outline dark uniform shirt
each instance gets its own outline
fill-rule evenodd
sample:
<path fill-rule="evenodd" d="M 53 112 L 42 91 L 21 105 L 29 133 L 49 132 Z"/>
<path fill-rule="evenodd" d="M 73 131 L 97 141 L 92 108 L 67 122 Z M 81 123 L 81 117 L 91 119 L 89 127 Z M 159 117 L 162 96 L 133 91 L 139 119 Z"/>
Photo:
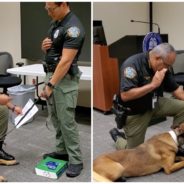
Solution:
<path fill-rule="evenodd" d="M 151 82 L 154 75 L 154 71 L 150 68 L 148 60 L 149 60 L 148 55 L 148 53 L 141 53 L 132 56 L 129 58 L 122 64 L 121 69 L 121 86 L 120 88 L 121 92 L 131 90 L 129 89 L 140 87 L 145 85 Z M 142 113 L 148 110 L 152 110 L 152 99 L 154 95 L 159 96 L 163 95 L 163 90 L 167 91 L 168 92 L 172 92 L 178 88 L 178 85 L 173 77 L 172 73 L 168 70 L 162 83 L 161 86 L 154 91 L 149 93 L 144 96 L 134 100 L 131 100 L 127 102 L 122 102 L 125 106 L 130 108 L 135 114 Z"/>
<path fill-rule="evenodd" d="M 48 49 L 46 54 L 45 56 L 45 60 L 47 64 L 57 64 L 59 61 L 62 53 L 62 49 L 65 48 L 74 49 L 78 49 L 78 52 L 74 59 L 73 63 L 76 63 L 80 54 L 81 50 L 84 40 L 85 34 L 84 29 L 81 23 L 74 13 L 70 12 L 64 17 L 65 18 L 61 21 L 56 21 L 52 22 L 51 26 L 48 33 L 48 37 L 52 40 L 53 43 L 50 49 Z"/>

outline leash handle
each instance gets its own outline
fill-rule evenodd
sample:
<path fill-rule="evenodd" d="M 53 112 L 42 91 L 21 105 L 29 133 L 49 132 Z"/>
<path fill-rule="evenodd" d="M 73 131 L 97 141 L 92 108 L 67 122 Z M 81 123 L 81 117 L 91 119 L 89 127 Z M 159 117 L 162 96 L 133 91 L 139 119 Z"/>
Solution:
<path fill-rule="evenodd" d="M 9 134 L 14 130 L 15 130 L 20 123 L 32 109 L 34 106 L 39 100 L 38 98 L 37 100 L 35 100 L 33 104 L 26 112 L 19 121 L 16 126 L 11 129 L 11 130 L 4 134 L 4 136 L 2 136 L 3 138 Z M 0 138 L 0 140 L 1 140 L 1 139 Z"/>

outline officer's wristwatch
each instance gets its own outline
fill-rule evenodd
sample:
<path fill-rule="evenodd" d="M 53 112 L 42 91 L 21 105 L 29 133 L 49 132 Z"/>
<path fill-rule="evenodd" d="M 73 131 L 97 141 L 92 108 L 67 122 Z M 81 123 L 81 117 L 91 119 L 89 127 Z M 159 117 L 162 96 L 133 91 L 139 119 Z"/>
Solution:
<path fill-rule="evenodd" d="M 47 85 L 47 86 L 53 89 L 54 89 L 55 86 L 50 82 L 49 82 L 45 84 Z"/>

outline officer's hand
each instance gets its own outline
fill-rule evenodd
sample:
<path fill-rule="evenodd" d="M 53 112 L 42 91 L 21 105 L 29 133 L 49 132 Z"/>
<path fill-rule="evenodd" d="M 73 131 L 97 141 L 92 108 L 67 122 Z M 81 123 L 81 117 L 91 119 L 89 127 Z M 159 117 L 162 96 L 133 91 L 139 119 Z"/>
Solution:
<path fill-rule="evenodd" d="M 52 95 L 53 91 L 50 87 L 46 86 L 45 86 L 43 90 L 44 91 L 42 91 L 40 96 L 46 99 L 47 101 L 51 95 Z"/>
<path fill-rule="evenodd" d="M 18 106 L 15 106 L 14 113 L 15 111 L 16 115 L 22 114 L 22 108 Z"/>
<path fill-rule="evenodd" d="M 167 71 L 167 69 L 165 68 L 161 69 L 163 70 L 157 71 L 156 72 L 152 80 L 152 82 L 151 82 L 154 87 L 155 88 L 159 87 L 161 84 L 164 78 Z"/>
<path fill-rule="evenodd" d="M 10 102 L 12 98 L 7 95 L 3 94 L 1 94 L 0 97 L 0 103 L 1 105 L 5 105 Z"/>
<path fill-rule="evenodd" d="M 51 39 L 47 37 L 48 38 L 45 38 L 42 42 L 42 43 L 41 47 L 44 52 L 45 52 L 51 47 L 52 43 Z"/>

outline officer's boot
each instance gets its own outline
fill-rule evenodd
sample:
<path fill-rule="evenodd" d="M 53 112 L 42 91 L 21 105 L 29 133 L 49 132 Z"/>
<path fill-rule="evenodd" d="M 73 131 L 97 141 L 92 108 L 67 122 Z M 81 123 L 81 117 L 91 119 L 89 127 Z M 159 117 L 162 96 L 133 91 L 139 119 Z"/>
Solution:
<path fill-rule="evenodd" d="M 5 152 L 2 147 L 3 145 L 3 141 L 0 141 L 0 165 L 13 165 L 18 164 L 14 157 L 14 156 L 11 155 Z"/>
<path fill-rule="evenodd" d="M 68 161 L 69 159 L 69 157 L 67 153 L 59 152 L 60 151 L 56 152 L 53 152 L 44 154 L 43 157 L 45 160 L 47 157 L 56 158 L 54 159 L 64 160 Z"/>
<path fill-rule="evenodd" d="M 123 132 L 118 131 L 118 129 L 116 128 L 114 128 L 109 131 L 109 132 L 111 136 L 115 143 L 119 137 L 125 139 L 126 139 L 125 133 Z"/>

